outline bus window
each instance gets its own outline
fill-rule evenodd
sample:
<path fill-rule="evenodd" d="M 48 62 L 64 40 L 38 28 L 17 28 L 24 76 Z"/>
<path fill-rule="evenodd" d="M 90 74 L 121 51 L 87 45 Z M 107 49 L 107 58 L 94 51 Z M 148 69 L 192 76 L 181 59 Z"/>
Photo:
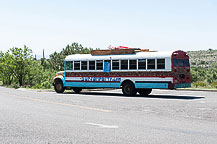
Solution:
<path fill-rule="evenodd" d="M 129 69 L 137 69 L 137 60 L 129 60 Z"/>
<path fill-rule="evenodd" d="M 165 59 L 157 59 L 157 69 L 165 69 Z"/>
<path fill-rule="evenodd" d="M 73 70 L 73 61 L 66 61 L 66 70 Z"/>
<path fill-rule="evenodd" d="M 138 59 L 138 69 L 146 69 L 146 59 Z"/>
<path fill-rule="evenodd" d="M 95 70 L 95 61 L 89 61 L 89 70 Z"/>
<path fill-rule="evenodd" d="M 103 70 L 103 60 L 97 60 L 96 63 L 96 70 Z"/>
<path fill-rule="evenodd" d="M 173 58 L 173 66 L 175 67 L 179 66 L 178 65 L 177 59 Z"/>
<path fill-rule="evenodd" d="M 80 61 L 74 61 L 74 70 L 80 70 Z"/>
<path fill-rule="evenodd" d="M 148 61 L 147 65 L 148 63 L 148 69 L 155 69 L 155 59 L 148 59 L 147 63 Z"/>
<path fill-rule="evenodd" d="M 128 60 L 121 60 L 121 70 L 127 70 L 128 68 Z"/>
<path fill-rule="evenodd" d="M 81 61 L 81 70 L 87 70 L 87 61 Z"/>
<path fill-rule="evenodd" d="M 119 70 L 119 60 L 112 60 L 112 70 Z"/>
<path fill-rule="evenodd" d="M 184 67 L 184 63 L 183 59 L 178 59 L 178 66 L 180 67 Z"/>
<path fill-rule="evenodd" d="M 185 59 L 184 62 L 186 67 L 189 67 L 190 66 L 189 61 L 189 59 Z"/>

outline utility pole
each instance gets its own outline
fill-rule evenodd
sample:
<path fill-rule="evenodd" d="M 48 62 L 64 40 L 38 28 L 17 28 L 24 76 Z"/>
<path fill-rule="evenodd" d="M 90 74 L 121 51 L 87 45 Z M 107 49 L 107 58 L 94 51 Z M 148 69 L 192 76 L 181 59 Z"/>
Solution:
<path fill-rule="evenodd" d="M 41 63 L 42 61 L 43 71 L 45 71 L 45 61 L 44 48 L 43 51 L 43 57 Z"/>
<path fill-rule="evenodd" d="M 44 52 L 44 48 L 43 51 L 43 60 L 45 57 Z"/>

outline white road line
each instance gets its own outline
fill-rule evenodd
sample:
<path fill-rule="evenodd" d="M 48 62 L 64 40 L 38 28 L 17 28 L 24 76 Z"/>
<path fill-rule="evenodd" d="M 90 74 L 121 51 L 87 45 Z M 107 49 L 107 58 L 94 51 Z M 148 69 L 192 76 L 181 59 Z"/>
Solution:
<path fill-rule="evenodd" d="M 109 129 L 113 128 L 111 129 L 117 129 L 119 127 L 116 125 L 107 125 L 94 123 L 88 122 L 87 122 L 84 124 L 90 125 L 97 126 L 101 128 L 111 128 Z"/>
<path fill-rule="evenodd" d="M 34 98 L 19 96 L 11 94 L 9 96 L 18 98 L 20 99 L 29 100 L 42 103 L 54 104 L 59 105 L 65 106 L 78 108 L 83 109 L 98 111 L 105 112 L 112 112 L 112 110 L 102 109 L 93 107 L 78 105 L 64 103 L 52 101 L 45 100 Z"/>
<path fill-rule="evenodd" d="M 201 97 L 199 96 L 192 95 L 184 94 L 162 94 L 158 93 L 160 94 L 155 93 L 155 94 L 152 95 L 156 95 L 169 96 L 178 96 L 176 97 L 181 96 L 195 97 Z M 150 94 L 150 96 L 151 96 L 151 95 Z"/>

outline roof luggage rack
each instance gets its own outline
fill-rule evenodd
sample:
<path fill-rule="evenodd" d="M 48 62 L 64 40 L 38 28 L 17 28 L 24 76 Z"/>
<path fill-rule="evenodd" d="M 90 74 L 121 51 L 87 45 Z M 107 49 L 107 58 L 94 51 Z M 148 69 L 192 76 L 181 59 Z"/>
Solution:
<path fill-rule="evenodd" d="M 109 47 L 109 49 L 107 50 L 93 50 L 91 51 L 91 55 L 113 55 L 128 54 L 135 54 L 137 52 L 155 52 L 153 51 L 149 51 L 149 49 L 132 48 L 122 46 L 118 46 L 120 47 Z"/>

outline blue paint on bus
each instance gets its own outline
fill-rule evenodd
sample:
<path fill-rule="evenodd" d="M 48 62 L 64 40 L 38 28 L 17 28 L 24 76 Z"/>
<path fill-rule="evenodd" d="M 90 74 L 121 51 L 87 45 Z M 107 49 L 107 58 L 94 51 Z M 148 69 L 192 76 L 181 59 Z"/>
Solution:
<path fill-rule="evenodd" d="M 66 87 L 91 87 L 98 88 L 96 87 L 101 88 L 119 88 L 121 87 L 121 83 L 119 82 L 111 83 L 113 82 L 65 82 L 64 85 Z M 135 84 L 135 88 L 151 88 L 155 89 L 157 88 L 164 89 L 168 89 L 168 83 L 133 83 Z"/>
<path fill-rule="evenodd" d="M 94 88 L 92 87 L 97 88 L 120 88 L 121 83 L 120 85 L 120 83 L 115 83 L 101 82 L 100 83 L 96 82 L 65 82 L 64 86 L 67 87 L 90 87 Z"/>
<path fill-rule="evenodd" d="M 175 83 L 174 88 L 187 88 L 191 87 L 191 83 L 181 83 L 180 84 L 176 84 Z"/>
<path fill-rule="evenodd" d="M 135 83 L 135 88 L 155 88 L 164 89 L 168 89 L 168 83 Z"/>

